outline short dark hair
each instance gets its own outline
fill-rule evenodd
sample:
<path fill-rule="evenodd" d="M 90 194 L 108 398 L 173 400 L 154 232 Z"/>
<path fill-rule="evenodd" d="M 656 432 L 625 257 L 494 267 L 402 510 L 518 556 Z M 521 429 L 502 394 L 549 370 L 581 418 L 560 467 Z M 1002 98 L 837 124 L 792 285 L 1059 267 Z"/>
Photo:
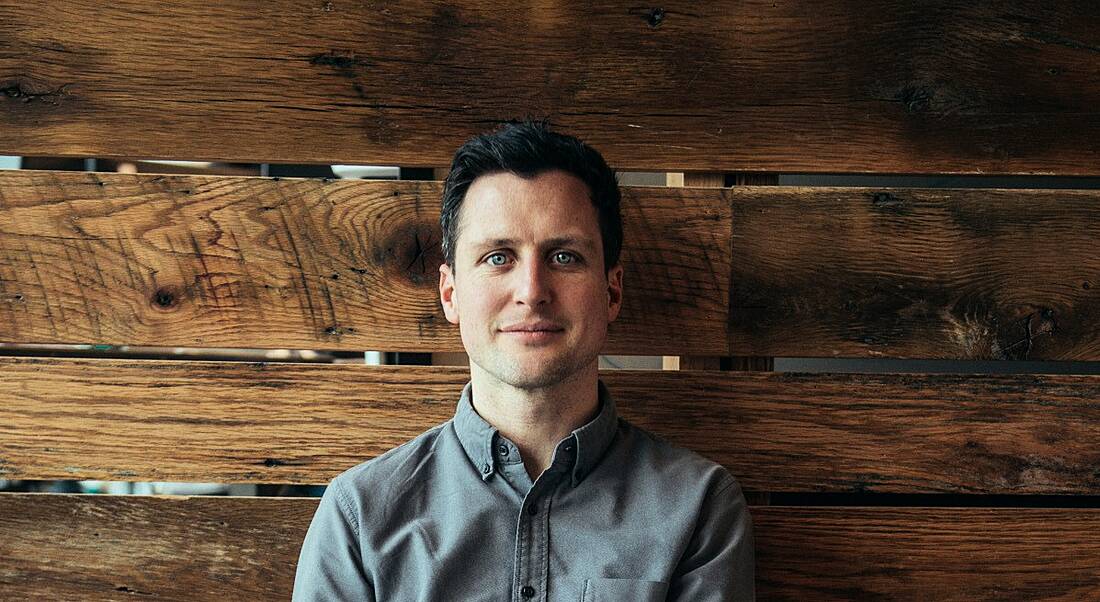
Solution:
<path fill-rule="evenodd" d="M 575 176 L 587 185 L 592 203 L 597 210 L 605 267 L 607 271 L 618 264 L 622 242 L 622 228 L 620 208 L 621 195 L 616 177 L 599 152 L 575 137 L 551 131 L 546 122 L 523 121 L 506 124 L 491 132 L 472 137 L 456 151 L 444 186 L 440 223 L 443 235 L 442 245 L 445 262 L 454 270 L 460 210 L 468 188 L 479 176 L 507 171 L 528 180 L 546 171 L 560 170 Z"/>

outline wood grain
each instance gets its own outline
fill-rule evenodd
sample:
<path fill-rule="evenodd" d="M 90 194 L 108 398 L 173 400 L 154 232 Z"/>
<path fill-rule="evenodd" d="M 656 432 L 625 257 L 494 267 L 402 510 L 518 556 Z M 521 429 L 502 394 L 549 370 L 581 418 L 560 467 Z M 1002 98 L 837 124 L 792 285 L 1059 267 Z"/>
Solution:
<path fill-rule="evenodd" d="M 1100 356 L 1100 256 L 1095 252 L 1100 224 L 1100 196 L 1091 191 L 1051 190 L 811 188 L 761 186 L 730 189 L 727 193 L 733 212 L 733 259 L 730 291 L 731 349 L 738 355 L 840 357 L 878 357 L 1016 360 L 1097 360 Z"/>
<path fill-rule="evenodd" d="M 33 494 L 0 493 L 0 592 L 9 600 L 61 600 L 132 601 L 136 599 L 212 601 L 232 599 L 245 600 L 289 600 L 300 547 L 317 504 L 317 499 L 285 498 L 141 496 Z"/>
<path fill-rule="evenodd" d="M 1100 539 L 1095 535 L 1100 527 L 1100 509 L 968 508 L 820 508 L 774 507 L 753 510 L 757 557 L 757 596 L 764 600 L 911 600 L 915 601 L 1034 600 L 1070 602 L 1095 599 L 1100 589 Z"/>
<path fill-rule="evenodd" d="M 1095 509 L 937 508 L 751 508 L 755 527 L 758 597 L 769 600 L 1089 600 L 1100 587 L 1100 544 L 1094 535 L 1100 527 L 1100 511 Z M 227 598 L 282 599 L 289 597 L 301 544 L 317 499 L 111 496 L 36 494 L 0 494 L 0 588 L 13 599 L 132 600 L 136 597 L 153 599 L 222 600 Z"/>
<path fill-rule="evenodd" d="M 1100 10 L 1089 0 L 1043 3 L 1018 0 L 993 4 L 888 0 L 864 2 L 763 1 L 675 2 L 652 6 L 619 0 L 595 3 L 539 3 L 502 9 L 494 2 L 346 2 L 242 1 L 218 4 L 188 0 L 156 5 L 129 0 L 106 5 L 88 0 L 52 0 L 30 4 L 7 0 L 0 7 L 0 154 L 378 164 L 433 167 L 446 164 L 461 141 L 500 122 L 528 115 L 545 119 L 592 142 L 618 169 L 770 172 L 1005 173 L 1096 175 L 1100 157 L 1100 87 L 1095 76 Z"/>
<path fill-rule="evenodd" d="M 621 414 L 633 423 L 727 466 L 748 490 L 771 492 L 862 492 L 1028 494 L 1100 494 L 1100 404 L 1100 377 L 1053 375 L 892 374 L 875 375 L 680 371 L 611 371 L 600 374 L 614 395 Z M 0 381 L 14 385 L 0 388 L 0 479 L 80 479 L 278 483 L 324 483 L 340 472 L 402 443 L 451 418 L 468 370 L 463 367 L 401 367 L 201 362 L 0 358 Z"/>
<path fill-rule="evenodd" d="M 408 351 L 462 351 L 457 328 L 446 321 L 438 300 L 440 249 L 439 211 L 440 185 L 433 182 L 381 182 L 229 177 L 167 176 L 15 171 L 0 173 L 0 342 Z M 626 278 L 630 291 L 619 320 L 612 324 L 605 353 L 626 353 L 643 347 L 657 353 L 688 350 L 721 355 L 728 347 L 729 203 L 719 196 L 691 190 L 661 194 L 641 188 L 623 191 Z"/>
<path fill-rule="evenodd" d="M 624 189 L 624 310 L 611 328 L 604 354 L 910 358 L 1091 361 L 1100 359 L 1100 257 L 1094 251 L 1100 224 L 1100 192 L 1073 190 L 946 190 L 750 186 L 727 189 L 628 187 Z M 462 351 L 457 329 L 446 321 L 438 304 L 438 183 L 101 174 L 17 171 L 0 173 L 0 342 L 419 351 Z"/>

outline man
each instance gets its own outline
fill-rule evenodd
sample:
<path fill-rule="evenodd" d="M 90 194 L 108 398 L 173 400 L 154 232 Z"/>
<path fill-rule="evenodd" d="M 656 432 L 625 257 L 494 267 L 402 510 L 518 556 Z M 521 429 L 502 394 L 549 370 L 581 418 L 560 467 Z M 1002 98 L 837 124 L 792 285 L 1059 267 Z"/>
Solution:
<path fill-rule="evenodd" d="M 441 219 L 445 264 L 440 266 L 439 296 L 448 321 L 458 325 L 470 361 L 471 379 L 461 394 L 454 418 L 405 444 L 336 477 L 325 492 L 301 550 L 294 591 L 294 600 L 578 600 L 750 600 L 754 598 L 752 530 L 741 488 L 726 469 L 686 449 L 676 447 L 618 418 L 611 394 L 598 378 L 598 355 L 622 302 L 620 193 L 614 175 L 597 152 L 577 139 L 552 132 L 543 124 L 521 123 L 472 139 L 457 151 L 445 187 Z"/>

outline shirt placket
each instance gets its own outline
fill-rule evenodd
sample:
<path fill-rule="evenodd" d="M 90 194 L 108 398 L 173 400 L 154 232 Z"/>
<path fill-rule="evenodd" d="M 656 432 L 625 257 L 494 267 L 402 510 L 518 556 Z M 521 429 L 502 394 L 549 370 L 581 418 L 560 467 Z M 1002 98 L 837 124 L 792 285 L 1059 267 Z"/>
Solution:
<path fill-rule="evenodd" d="M 563 481 L 562 474 L 568 471 L 564 468 L 571 464 L 571 454 L 574 448 L 570 445 L 565 447 L 566 456 L 557 458 L 552 468 L 538 478 L 521 505 L 517 526 L 516 557 L 512 601 L 517 602 L 548 601 L 549 573 L 549 517 L 553 495 L 559 484 Z"/>
<path fill-rule="evenodd" d="M 535 486 L 525 499 L 520 511 L 517 532 L 517 550 L 513 599 L 518 602 L 546 601 L 548 584 L 548 520 L 549 496 L 539 493 L 543 487 Z"/>

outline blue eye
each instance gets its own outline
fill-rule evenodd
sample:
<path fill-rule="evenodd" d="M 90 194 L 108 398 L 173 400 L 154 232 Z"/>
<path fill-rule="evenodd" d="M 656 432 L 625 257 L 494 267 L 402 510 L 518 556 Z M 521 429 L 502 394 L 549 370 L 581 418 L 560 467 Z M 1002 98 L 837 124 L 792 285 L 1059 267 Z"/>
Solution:
<path fill-rule="evenodd" d="M 571 253 L 565 252 L 556 252 L 554 258 L 558 260 L 560 264 L 566 265 L 574 263 L 576 260 L 575 256 Z M 562 261 L 561 258 L 566 258 Z"/>
<path fill-rule="evenodd" d="M 502 266 L 506 264 L 507 259 L 503 253 L 494 253 L 485 258 L 491 265 L 496 266 Z M 495 261 L 494 258 L 499 258 L 503 261 L 497 262 Z"/>

